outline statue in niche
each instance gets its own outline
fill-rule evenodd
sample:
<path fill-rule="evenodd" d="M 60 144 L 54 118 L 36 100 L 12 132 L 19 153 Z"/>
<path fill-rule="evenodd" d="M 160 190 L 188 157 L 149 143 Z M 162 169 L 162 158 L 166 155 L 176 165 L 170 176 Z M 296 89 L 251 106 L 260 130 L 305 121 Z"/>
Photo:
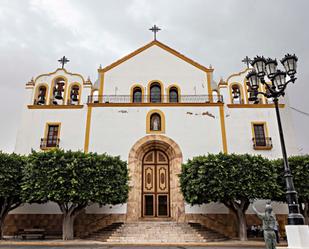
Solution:
<path fill-rule="evenodd" d="M 159 115 L 157 114 L 153 114 L 151 117 L 151 122 L 150 126 L 151 130 L 156 131 L 160 131 L 161 129 L 161 119 Z"/>
<path fill-rule="evenodd" d="M 272 207 L 270 201 L 266 202 L 265 212 L 264 214 L 259 212 L 258 211 L 255 206 L 252 200 L 251 202 L 253 210 L 260 219 L 262 220 L 263 224 L 264 242 L 265 240 L 266 249 L 276 249 L 276 242 L 277 242 L 275 230 L 277 226 L 277 223 L 275 215 L 274 215 Z"/>

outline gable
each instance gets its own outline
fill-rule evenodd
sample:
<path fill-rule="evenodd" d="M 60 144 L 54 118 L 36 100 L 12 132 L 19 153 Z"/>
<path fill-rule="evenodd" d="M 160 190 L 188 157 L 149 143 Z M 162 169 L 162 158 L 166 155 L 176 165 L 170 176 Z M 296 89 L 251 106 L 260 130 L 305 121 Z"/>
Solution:
<path fill-rule="evenodd" d="M 183 61 L 205 72 L 212 72 L 213 70 L 206 67 L 198 63 L 182 54 L 175 50 L 156 40 L 155 40 L 151 42 L 142 47 L 127 55 L 102 69 L 97 70 L 100 72 L 106 72 L 129 60 L 150 48 L 154 46 L 156 46 L 173 55 Z"/>

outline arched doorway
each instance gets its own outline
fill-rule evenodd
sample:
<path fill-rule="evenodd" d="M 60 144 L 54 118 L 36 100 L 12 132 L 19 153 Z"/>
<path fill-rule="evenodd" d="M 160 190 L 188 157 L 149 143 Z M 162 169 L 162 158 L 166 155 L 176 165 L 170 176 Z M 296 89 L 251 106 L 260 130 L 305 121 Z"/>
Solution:
<path fill-rule="evenodd" d="M 142 201 L 141 199 L 142 207 L 142 217 L 169 217 L 170 213 L 170 183 L 169 164 L 169 160 L 167 155 L 162 151 L 157 149 L 153 149 L 147 152 L 143 158 L 142 169 Z"/>
<path fill-rule="evenodd" d="M 168 210 L 168 216 L 164 217 L 169 217 L 173 220 L 181 222 L 184 221 L 185 215 L 183 197 L 180 188 L 179 179 L 178 175 L 181 173 L 182 153 L 180 148 L 177 143 L 168 137 L 163 135 L 159 135 L 148 135 L 138 140 L 132 147 L 129 153 L 128 164 L 130 179 L 129 183 L 130 187 L 129 195 L 127 203 L 127 221 L 136 221 L 145 217 L 144 215 L 143 203 L 144 193 L 142 188 L 143 184 L 143 166 L 144 158 L 147 162 L 147 153 L 154 151 L 162 151 L 167 158 L 169 173 L 169 181 Z M 160 201 L 164 202 L 164 196 Z M 155 192 L 158 198 L 159 193 Z M 166 165 L 165 162 L 160 165 Z M 161 217 L 157 215 L 152 217 Z M 154 178 L 151 182 L 155 182 Z"/>

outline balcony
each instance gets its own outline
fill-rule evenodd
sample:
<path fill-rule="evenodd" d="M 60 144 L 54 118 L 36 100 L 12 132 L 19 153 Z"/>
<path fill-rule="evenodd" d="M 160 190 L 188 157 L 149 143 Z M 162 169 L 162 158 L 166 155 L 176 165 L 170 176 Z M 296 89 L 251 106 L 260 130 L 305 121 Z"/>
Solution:
<path fill-rule="evenodd" d="M 145 95 L 141 96 L 142 97 L 135 101 L 134 102 L 131 95 L 92 95 L 88 97 L 88 104 L 99 104 L 97 103 L 106 104 L 110 104 L 108 103 L 115 104 L 153 104 L 204 104 L 223 103 L 223 97 L 220 95 L 216 96 L 204 95 L 179 95 L 178 98 L 173 98 L 167 95 L 153 96 L 149 95 Z"/>
<path fill-rule="evenodd" d="M 256 138 L 252 138 L 253 145 L 253 149 L 258 150 L 271 150 L 273 146 L 272 144 L 272 140 L 271 137 L 260 137 L 262 138 L 254 137 Z"/>
<path fill-rule="evenodd" d="M 40 149 L 45 150 L 46 150 L 54 148 L 59 148 L 60 139 L 58 138 L 53 139 L 41 138 Z"/>

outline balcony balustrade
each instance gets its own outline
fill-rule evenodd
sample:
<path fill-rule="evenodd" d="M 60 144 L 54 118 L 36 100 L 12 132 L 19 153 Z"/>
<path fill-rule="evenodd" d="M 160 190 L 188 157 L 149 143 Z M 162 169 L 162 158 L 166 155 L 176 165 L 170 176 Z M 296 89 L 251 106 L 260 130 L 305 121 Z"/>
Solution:
<path fill-rule="evenodd" d="M 126 103 L 168 103 L 172 104 L 179 103 L 223 103 L 223 97 L 220 95 L 216 95 L 212 96 L 208 95 L 179 95 L 178 97 L 174 97 L 166 95 L 144 95 L 139 98 L 134 98 L 130 95 L 92 95 L 88 97 L 88 103 L 119 103 L 117 104 Z"/>
<path fill-rule="evenodd" d="M 272 149 L 273 145 L 272 146 L 272 141 L 271 137 L 254 137 L 256 138 L 252 138 L 253 146 L 254 149 L 257 150 L 268 150 Z"/>
<path fill-rule="evenodd" d="M 59 148 L 60 139 L 58 138 L 49 139 L 45 138 L 41 138 L 40 148 L 43 150 L 53 148 Z"/>

